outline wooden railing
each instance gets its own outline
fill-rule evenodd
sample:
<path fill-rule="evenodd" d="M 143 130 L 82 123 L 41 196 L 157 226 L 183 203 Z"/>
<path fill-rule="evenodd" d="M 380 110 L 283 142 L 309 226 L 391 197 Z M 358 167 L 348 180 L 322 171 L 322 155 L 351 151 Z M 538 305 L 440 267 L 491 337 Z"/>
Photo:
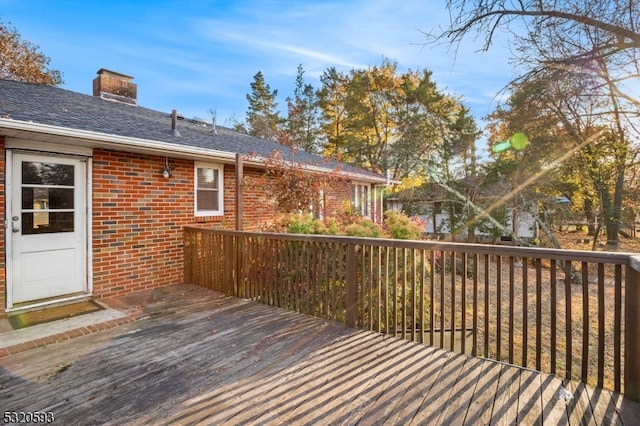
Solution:
<path fill-rule="evenodd" d="M 185 228 L 185 282 L 202 285 L 232 295 L 367 329 L 472 355 L 507 362 L 624 393 L 629 398 L 640 401 L 640 260 L 629 254 L 419 241 L 261 233 Z"/>

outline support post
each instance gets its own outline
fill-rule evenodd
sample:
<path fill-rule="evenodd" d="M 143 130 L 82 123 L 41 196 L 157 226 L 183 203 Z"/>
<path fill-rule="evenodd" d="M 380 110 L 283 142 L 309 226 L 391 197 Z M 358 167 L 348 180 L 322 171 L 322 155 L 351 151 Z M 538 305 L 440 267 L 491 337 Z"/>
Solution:
<path fill-rule="evenodd" d="M 351 328 L 355 328 L 357 319 L 357 267 L 356 246 L 353 244 L 347 244 L 346 263 L 346 325 Z"/>
<path fill-rule="evenodd" d="M 631 256 L 627 270 L 625 294 L 625 323 L 624 327 L 625 331 L 624 384 L 624 397 L 634 401 L 640 401 L 640 256 Z"/>
<path fill-rule="evenodd" d="M 241 153 L 236 153 L 235 159 L 236 185 L 236 230 L 241 231 L 243 230 L 243 161 Z"/>
<path fill-rule="evenodd" d="M 223 293 L 228 296 L 236 296 L 233 291 L 234 287 L 234 276 L 236 273 L 235 268 L 236 264 L 235 260 L 236 260 L 234 249 L 234 238 L 230 235 L 224 235 L 223 239 L 224 247 L 224 256 L 225 260 L 224 265 L 224 276 Z"/>

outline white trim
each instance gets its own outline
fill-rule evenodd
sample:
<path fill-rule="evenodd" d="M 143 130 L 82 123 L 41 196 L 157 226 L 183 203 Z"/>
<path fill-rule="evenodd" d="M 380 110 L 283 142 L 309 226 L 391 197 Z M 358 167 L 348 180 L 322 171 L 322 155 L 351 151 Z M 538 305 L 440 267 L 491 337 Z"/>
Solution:
<path fill-rule="evenodd" d="M 82 294 L 70 296 L 62 298 L 57 298 L 50 300 L 29 304 L 25 304 L 15 308 L 13 307 L 7 307 L 4 311 L 8 313 L 16 311 L 21 311 L 45 306 L 50 305 L 59 304 L 64 302 L 71 301 L 79 299 L 86 299 L 92 296 L 92 293 Z"/>
<path fill-rule="evenodd" d="M 194 162 L 194 215 L 197 217 L 224 216 L 224 166 L 220 164 L 199 162 Z M 199 211 L 197 207 L 198 205 L 198 169 L 212 169 L 218 171 L 218 182 L 219 186 L 218 191 L 218 210 L 203 210 Z"/>
<path fill-rule="evenodd" d="M 91 156 L 86 159 L 86 177 L 87 181 L 85 186 L 86 190 L 85 201 L 86 199 L 86 264 L 87 268 L 86 273 L 86 279 L 87 293 L 92 296 L 93 292 L 93 252 L 92 248 L 93 236 L 92 231 L 93 211 L 92 207 L 93 197 L 92 176 L 93 160 Z"/>
<path fill-rule="evenodd" d="M 24 139 L 20 145 L 15 139 L 9 148 L 5 149 L 5 219 L 4 223 L 5 229 L 5 274 L 6 302 L 5 311 L 9 312 L 48 305 L 81 298 L 85 298 L 93 294 L 92 253 L 92 158 L 85 155 L 77 154 L 78 150 L 69 150 L 67 146 L 59 146 L 59 152 L 24 150 Z M 77 161 L 85 161 L 85 203 L 86 207 L 85 214 L 86 273 L 85 280 L 86 291 L 81 294 L 68 297 L 58 297 L 42 302 L 26 305 L 22 305 L 17 308 L 13 308 L 13 243 L 11 227 L 11 218 L 13 203 L 13 158 L 14 152 L 26 152 L 33 155 L 57 157 L 68 155 L 75 157 Z M 37 143 L 38 147 L 53 146 L 53 144 L 43 144 Z"/>
<path fill-rule="evenodd" d="M 40 153 L 44 153 L 65 154 L 89 157 L 93 155 L 93 149 L 89 147 L 68 145 L 36 141 L 32 141 L 16 138 L 6 138 L 5 143 L 5 149 L 18 149 L 32 151 Z"/>
<path fill-rule="evenodd" d="M 28 132 L 39 134 L 44 137 L 58 136 L 68 138 L 79 139 L 74 145 L 80 145 L 128 151 L 154 153 L 158 155 L 181 154 L 186 158 L 197 158 L 202 159 L 216 157 L 222 160 L 235 160 L 235 153 L 203 148 L 176 145 L 171 143 L 138 138 L 128 137 L 91 131 L 81 130 L 43 124 L 0 118 L 0 128 L 9 129 L 21 132 Z M 7 136 L 18 138 L 25 135 L 17 134 Z"/>
<path fill-rule="evenodd" d="M 145 139 L 128 137 L 91 131 L 73 129 L 64 127 L 0 118 L 0 134 L 4 134 L 9 138 L 27 138 L 32 134 L 51 140 L 53 136 L 65 138 L 64 143 L 75 146 L 82 146 L 94 148 L 103 148 L 163 156 L 171 156 L 195 160 L 208 161 L 218 161 L 224 163 L 235 163 L 236 153 L 205 148 L 193 147 Z M 329 173 L 335 173 L 345 177 L 369 182 L 382 183 L 387 183 L 387 179 L 383 176 L 378 177 L 352 172 L 348 172 L 338 169 L 333 172 L 328 168 L 314 165 L 300 164 L 304 170 L 312 172 Z M 264 167 L 265 157 L 255 156 L 244 164 Z M 14 130 L 13 133 L 4 130 Z M 30 143 L 34 142 L 29 139 Z"/>
<path fill-rule="evenodd" d="M 12 269 L 13 261 L 13 246 L 10 227 L 11 221 L 11 215 L 13 203 L 12 199 L 13 189 L 12 190 L 13 182 L 13 151 L 9 149 L 5 151 L 5 219 L 4 223 L 5 231 L 5 277 L 6 311 L 9 311 L 13 305 L 13 273 Z"/>

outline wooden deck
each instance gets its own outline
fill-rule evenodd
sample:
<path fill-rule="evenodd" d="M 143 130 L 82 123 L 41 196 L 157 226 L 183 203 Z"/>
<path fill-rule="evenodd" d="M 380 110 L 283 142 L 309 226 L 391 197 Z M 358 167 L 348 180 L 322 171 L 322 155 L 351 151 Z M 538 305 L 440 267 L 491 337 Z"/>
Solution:
<path fill-rule="evenodd" d="M 528 370 L 466 356 L 370 332 L 349 329 L 342 325 L 235 298 L 193 286 L 175 286 L 130 296 L 116 302 L 142 308 L 147 315 L 134 323 L 2 358 L 0 362 L 0 404 L 5 412 L 51 411 L 60 425 L 111 424 L 117 425 L 180 424 L 305 424 L 313 425 L 364 424 L 471 424 L 639 424 L 639 405 L 622 399 L 619 394 L 598 390 Z M 566 400 L 560 397 L 563 386 L 574 395 Z"/>

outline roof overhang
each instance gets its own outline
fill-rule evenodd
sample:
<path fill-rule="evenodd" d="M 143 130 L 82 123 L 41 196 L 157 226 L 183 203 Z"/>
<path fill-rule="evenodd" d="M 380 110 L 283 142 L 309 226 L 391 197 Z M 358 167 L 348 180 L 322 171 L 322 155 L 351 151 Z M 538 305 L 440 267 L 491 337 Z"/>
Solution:
<path fill-rule="evenodd" d="M 167 156 L 178 158 L 202 161 L 212 161 L 230 164 L 236 162 L 236 153 L 205 148 L 187 146 L 158 141 L 76 129 L 4 118 L 0 118 L 0 135 L 11 138 L 41 142 L 56 143 L 82 147 L 109 149 L 141 154 Z M 335 173 L 355 180 L 382 185 L 387 183 L 385 178 L 341 170 L 336 170 Z M 263 168 L 266 158 L 259 156 L 253 156 L 249 159 L 243 159 L 244 164 Z M 302 164 L 303 169 L 310 172 L 325 173 L 331 172 L 330 169 L 314 165 Z"/>
<path fill-rule="evenodd" d="M 19 139 L 53 143 L 60 143 L 75 146 L 116 150 L 144 154 L 157 155 L 196 160 L 216 160 L 230 163 L 235 161 L 235 153 L 203 148 L 190 147 L 152 140 L 128 137 L 56 126 L 0 118 L 0 135 Z"/>

